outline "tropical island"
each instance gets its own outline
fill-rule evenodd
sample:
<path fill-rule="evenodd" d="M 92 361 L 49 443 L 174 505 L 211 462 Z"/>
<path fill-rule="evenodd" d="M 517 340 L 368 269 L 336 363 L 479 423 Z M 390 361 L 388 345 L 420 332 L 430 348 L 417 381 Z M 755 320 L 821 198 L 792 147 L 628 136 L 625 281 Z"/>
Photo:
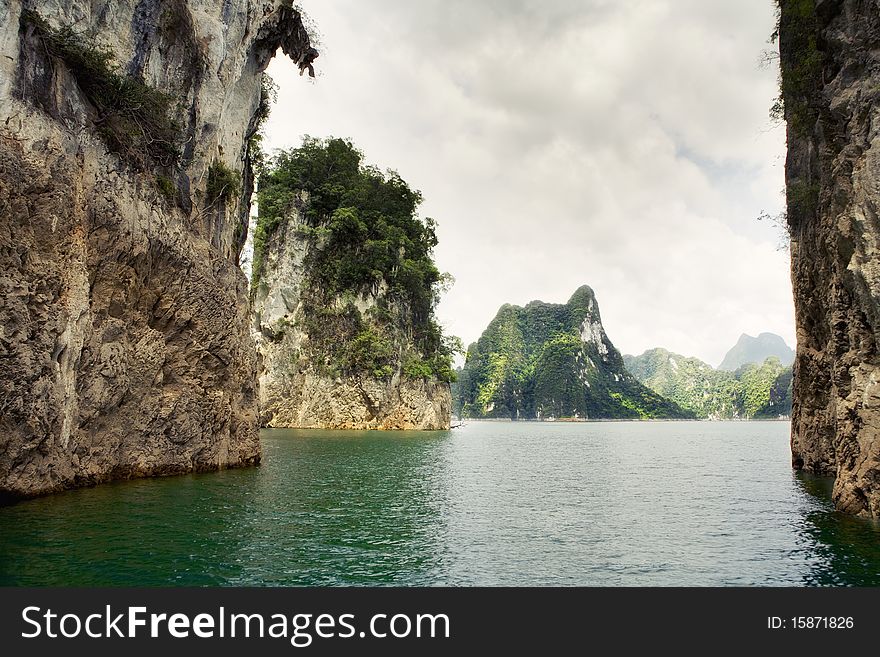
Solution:
<path fill-rule="evenodd" d="M 450 427 L 452 362 L 457 342 L 443 334 L 434 313 L 445 280 L 430 255 L 437 242 L 433 220 L 416 216 L 422 197 L 394 172 L 385 173 L 363 164 L 363 154 L 345 139 L 306 139 L 301 147 L 277 154 L 260 175 L 251 290 L 254 334 L 261 357 L 260 396 L 262 424 L 271 427 L 315 427 L 335 429 L 446 429 Z"/>
<path fill-rule="evenodd" d="M 455 387 L 455 409 L 461 417 L 525 419 L 570 418 L 575 419 L 625 419 L 692 418 L 693 414 L 659 395 L 640 383 L 626 370 L 623 359 L 604 331 L 595 294 L 589 286 L 581 286 L 565 304 L 551 304 L 535 301 L 523 307 L 504 305 L 478 341 L 468 348 L 466 361 Z"/>

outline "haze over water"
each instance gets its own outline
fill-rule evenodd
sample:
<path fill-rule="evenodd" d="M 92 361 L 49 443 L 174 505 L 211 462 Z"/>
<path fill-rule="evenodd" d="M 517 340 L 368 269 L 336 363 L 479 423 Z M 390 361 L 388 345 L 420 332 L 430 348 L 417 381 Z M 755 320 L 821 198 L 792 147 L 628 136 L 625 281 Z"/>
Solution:
<path fill-rule="evenodd" d="M 419 434 L 264 430 L 264 464 L 260 468 L 112 484 L 33 500 L 0 509 L 0 585 L 880 585 L 880 529 L 868 521 L 842 516 L 832 510 L 827 481 L 795 476 L 789 466 L 787 422 L 546 423 L 473 422 L 451 432 Z"/>

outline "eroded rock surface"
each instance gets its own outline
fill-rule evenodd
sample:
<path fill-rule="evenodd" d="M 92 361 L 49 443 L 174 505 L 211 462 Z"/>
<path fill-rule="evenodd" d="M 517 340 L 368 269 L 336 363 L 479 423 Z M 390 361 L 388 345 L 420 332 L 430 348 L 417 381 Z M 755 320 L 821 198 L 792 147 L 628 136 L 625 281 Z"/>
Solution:
<path fill-rule="evenodd" d="M 216 469 L 257 463 L 260 458 L 257 409 L 257 358 L 248 328 L 247 283 L 238 266 L 250 197 L 208 198 L 209 171 L 218 165 L 245 178 L 239 189 L 250 190 L 247 146 L 260 100 L 261 73 L 279 46 L 296 61 L 311 45 L 298 13 L 281 2 L 153 0 L 21 2 L 0 2 L 0 299 L 0 499 L 14 499 L 113 479 Z M 181 131 L 177 163 L 132 160 L 109 145 L 107 115 L 85 90 L 71 63 L 42 47 L 34 16 L 56 34 L 69 27 L 80 43 L 111 52 L 119 73 L 170 96 Z"/>
<path fill-rule="evenodd" d="M 875 0 L 781 0 L 780 45 L 789 152 L 787 161 L 788 219 L 792 237 L 792 270 L 798 337 L 795 365 L 791 447 L 794 467 L 835 478 L 834 501 L 840 510 L 880 518 L 880 294 L 880 84 L 880 4 Z"/>

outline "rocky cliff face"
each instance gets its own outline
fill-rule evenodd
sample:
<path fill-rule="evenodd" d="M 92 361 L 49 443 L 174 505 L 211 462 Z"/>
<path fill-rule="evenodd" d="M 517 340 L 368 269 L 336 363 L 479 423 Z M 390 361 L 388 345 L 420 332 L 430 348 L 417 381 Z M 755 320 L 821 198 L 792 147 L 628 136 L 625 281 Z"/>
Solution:
<path fill-rule="evenodd" d="M 833 496 L 840 510 L 880 518 L 880 280 L 880 92 L 880 3 L 875 0 L 782 0 L 779 37 L 783 79 L 782 89 L 788 133 L 787 194 L 798 341 L 794 372 L 794 395 L 791 444 L 794 467 L 836 478 Z"/>
<path fill-rule="evenodd" d="M 249 201 L 236 192 L 249 186 L 248 140 L 260 100 L 260 74 L 279 47 L 298 60 L 310 46 L 299 15 L 281 2 L 153 0 L 24 2 L 0 0 L 0 245 L 0 498 L 17 498 L 118 478 L 167 474 L 253 464 L 259 461 L 255 351 L 248 330 L 247 284 L 237 265 Z"/>
<path fill-rule="evenodd" d="M 451 399 L 449 384 L 436 380 L 404 376 L 400 358 L 392 358 L 393 367 L 387 376 L 377 376 L 371 372 L 327 372 L 320 347 L 314 348 L 315 336 L 309 336 L 308 324 L 314 326 L 313 331 L 330 330 L 330 326 L 314 322 L 305 298 L 312 294 L 315 283 L 308 274 L 309 257 L 316 241 L 299 230 L 306 224 L 301 212 L 293 208 L 284 227 L 274 233 L 265 250 L 260 282 L 254 292 L 254 335 L 262 360 L 260 379 L 260 406 L 263 425 L 271 427 L 346 429 L 420 430 L 442 430 L 450 427 Z M 364 322 L 376 308 L 384 291 L 361 295 L 348 311 L 357 313 L 359 321 Z M 337 310 L 344 310 L 344 300 L 336 299 Z"/>

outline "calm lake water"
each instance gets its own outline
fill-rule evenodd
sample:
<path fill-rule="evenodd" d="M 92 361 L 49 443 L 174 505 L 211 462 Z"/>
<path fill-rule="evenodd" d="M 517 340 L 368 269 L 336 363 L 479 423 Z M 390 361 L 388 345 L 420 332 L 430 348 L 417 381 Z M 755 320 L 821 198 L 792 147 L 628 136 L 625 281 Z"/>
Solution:
<path fill-rule="evenodd" d="M 794 475 L 789 467 L 788 423 L 473 423 L 454 431 L 428 434 L 265 430 L 263 467 L 212 474 L 118 483 L 34 500 L 0 509 L 0 585 L 880 585 L 880 527 L 832 511 L 828 482 Z"/>

